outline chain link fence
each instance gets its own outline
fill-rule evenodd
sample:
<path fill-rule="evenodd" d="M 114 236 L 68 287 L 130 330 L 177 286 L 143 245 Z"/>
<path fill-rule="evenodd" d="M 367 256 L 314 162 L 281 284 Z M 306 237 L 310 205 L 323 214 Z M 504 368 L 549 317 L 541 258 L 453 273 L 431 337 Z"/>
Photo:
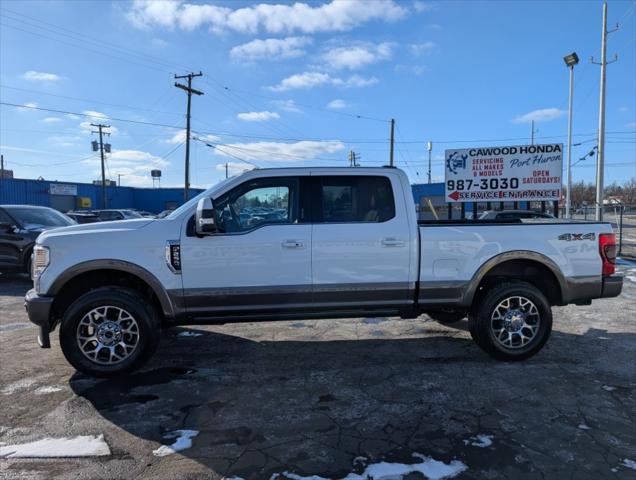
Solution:
<path fill-rule="evenodd" d="M 636 258 L 636 205 L 628 205 L 617 204 L 603 206 L 603 220 L 612 224 L 616 237 L 619 248 L 619 256 Z M 588 220 L 593 221 L 595 218 L 595 210 L 594 206 L 583 206 L 578 208 L 573 209 L 572 218 L 579 220 Z M 565 212 L 562 208 L 561 216 L 565 217 Z"/>

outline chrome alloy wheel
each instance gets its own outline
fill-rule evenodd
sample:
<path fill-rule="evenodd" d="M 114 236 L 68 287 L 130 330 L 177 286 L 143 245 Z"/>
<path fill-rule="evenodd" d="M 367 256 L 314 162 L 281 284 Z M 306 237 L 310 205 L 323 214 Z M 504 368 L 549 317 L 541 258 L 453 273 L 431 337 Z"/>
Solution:
<path fill-rule="evenodd" d="M 79 347 L 84 356 L 93 362 L 104 365 L 113 365 L 121 362 L 130 356 L 136 348 L 139 342 L 139 327 L 134 317 L 124 309 L 114 306 L 101 306 L 91 310 L 83 316 L 78 325 L 76 339 Z"/>
<path fill-rule="evenodd" d="M 518 296 L 513 296 L 504 299 L 496 306 L 491 316 L 491 332 L 499 344 L 508 349 L 516 349 L 524 347 L 530 343 L 536 336 L 540 325 L 540 314 L 535 304 L 530 300 L 524 297 Z"/>

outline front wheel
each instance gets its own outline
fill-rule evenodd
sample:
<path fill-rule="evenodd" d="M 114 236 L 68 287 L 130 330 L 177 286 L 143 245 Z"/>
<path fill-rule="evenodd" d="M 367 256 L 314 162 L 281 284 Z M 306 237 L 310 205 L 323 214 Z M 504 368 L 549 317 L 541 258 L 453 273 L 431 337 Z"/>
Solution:
<path fill-rule="evenodd" d="M 158 345 L 160 337 L 160 322 L 155 309 L 145 298 L 133 290 L 111 287 L 103 287 L 88 292 L 81 296 L 68 308 L 63 317 L 60 328 L 60 341 L 62 350 L 67 360 L 79 371 L 91 376 L 102 377 L 122 375 L 138 368 L 153 354 Z"/>
<path fill-rule="evenodd" d="M 496 359 L 512 361 L 526 359 L 540 351 L 547 341 L 550 335 L 552 327 L 552 314 L 550 305 L 544 294 L 531 284 L 524 282 L 511 282 L 500 284 L 491 288 L 484 296 L 476 307 L 469 315 L 469 327 L 471 335 L 477 344 L 490 355 Z"/>

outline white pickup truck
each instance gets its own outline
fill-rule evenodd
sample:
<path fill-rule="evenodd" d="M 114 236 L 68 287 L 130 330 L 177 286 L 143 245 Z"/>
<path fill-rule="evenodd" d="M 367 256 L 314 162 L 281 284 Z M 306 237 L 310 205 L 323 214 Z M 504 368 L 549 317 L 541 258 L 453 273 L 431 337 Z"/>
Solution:
<path fill-rule="evenodd" d="M 33 251 L 34 288 L 25 295 L 29 319 L 40 327 L 39 345 L 50 347 L 49 333 L 59 325 L 61 347 L 68 361 L 78 370 L 95 377 L 122 374 L 141 366 L 156 351 L 162 326 L 308 318 L 330 318 L 390 315 L 412 318 L 424 313 L 444 323 L 468 316 L 471 336 L 482 349 L 497 359 L 518 360 L 530 357 L 541 349 L 552 331 L 551 305 L 588 304 L 595 298 L 619 296 L 623 278 L 615 275 L 616 240 L 609 224 L 552 220 L 418 222 L 407 175 L 395 168 L 294 168 L 253 170 L 212 187 L 162 219 L 138 219 L 72 226 L 41 233 Z"/>

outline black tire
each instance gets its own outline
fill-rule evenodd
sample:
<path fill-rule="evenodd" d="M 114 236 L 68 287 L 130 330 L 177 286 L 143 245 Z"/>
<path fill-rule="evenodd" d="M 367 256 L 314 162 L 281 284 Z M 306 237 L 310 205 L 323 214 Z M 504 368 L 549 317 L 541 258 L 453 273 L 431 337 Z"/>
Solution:
<path fill-rule="evenodd" d="M 498 360 L 515 361 L 527 359 L 541 350 L 550 336 L 552 327 L 552 317 L 551 306 L 543 293 L 531 284 L 519 281 L 502 283 L 491 287 L 481 298 L 479 302 L 469 315 L 469 330 L 474 341 L 489 355 Z M 497 307 L 508 299 L 510 303 L 509 310 L 514 320 L 514 311 L 521 311 L 524 318 L 523 322 L 538 326 L 533 333 L 531 327 L 520 329 L 524 337 L 516 331 L 514 324 L 510 326 L 513 332 L 505 336 L 510 331 L 506 329 L 504 320 L 493 320 Z M 509 346 L 503 345 L 494 332 L 500 332 L 499 336 L 505 342 L 510 342 Z M 520 307 L 520 301 L 518 297 L 531 303 Z M 527 343 L 523 343 L 526 334 L 533 335 Z M 505 307 L 499 307 L 498 315 L 505 311 Z"/>
<path fill-rule="evenodd" d="M 435 311 L 427 312 L 427 315 L 432 319 L 436 321 L 441 324 L 451 324 L 459 321 L 466 317 L 466 312 L 451 311 L 453 310 L 445 311 L 441 310 L 439 311 Z"/>
<path fill-rule="evenodd" d="M 134 290 L 110 286 L 96 289 L 82 295 L 66 310 L 61 321 L 59 337 L 62 350 L 67 360 L 79 371 L 87 375 L 97 377 L 112 377 L 126 374 L 138 368 L 149 359 L 156 350 L 158 346 L 161 334 L 161 323 L 155 308 L 147 299 Z M 119 308 L 130 314 L 137 326 L 136 343 L 134 348 L 120 362 L 109 364 L 103 364 L 89 358 L 83 352 L 77 339 L 78 329 L 86 328 L 79 324 L 85 316 L 94 309 L 103 308 L 107 306 L 112 308 L 116 312 Z"/>

